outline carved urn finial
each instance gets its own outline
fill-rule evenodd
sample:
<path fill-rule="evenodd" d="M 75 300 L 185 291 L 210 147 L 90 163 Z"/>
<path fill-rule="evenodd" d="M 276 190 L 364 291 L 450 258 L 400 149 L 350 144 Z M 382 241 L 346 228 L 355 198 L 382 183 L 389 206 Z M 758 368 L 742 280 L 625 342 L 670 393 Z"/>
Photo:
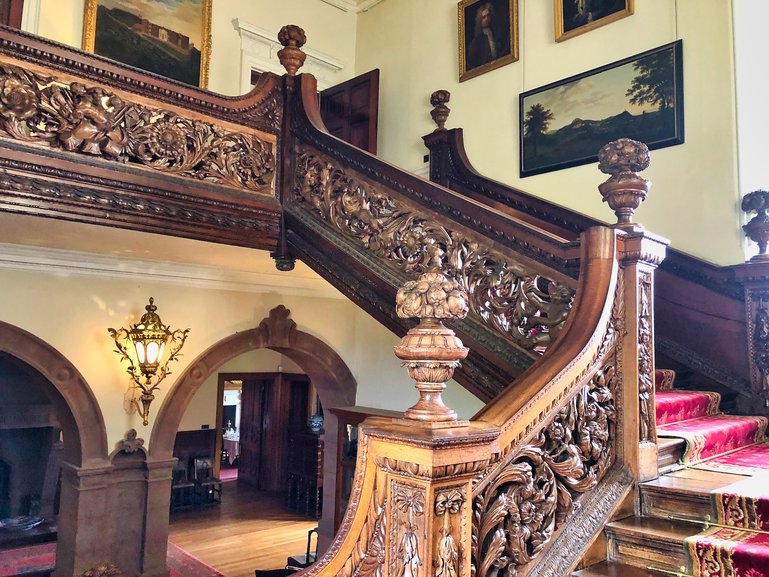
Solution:
<path fill-rule="evenodd" d="M 618 218 L 617 227 L 631 228 L 639 226 L 632 221 L 635 211 L 646 198 L 651 182 L 642 178 L 637 173 L 649 167 L 650 159 L 648 147 L 643 143 L 625 138 L 610 142 L 598 152 L 599 170 L 612 176 L 598 187 L 603 197 Z"/>
<path fill-rule="evenodd" d="M 468 351 L 454 332 L 443 325 L 440 319 L 461 319 L 467 315 L 467 296 L 456 281 L 434 269 L 413 281 L 406 282 L 398 292 L 396 298 L 396 311 L 400 318 L 420 318 L 419 325 L 411 329 L 394 350 L 397 357 L 401 359 L 411 378 L 415 380 L 420 396 L 419 401 L 404 413 L 408 419 L 430 422 L 453 421 L 457 419 L 456 412 L 444 405 L 441 395 L 446 386 L 445 382 L 452 377 L 455 369 L 467 355 Z"/>
<path fill-rule="evenodd" d="M 300 49 L 306 42 L 306 36 L 304 30 L 298 26 L 294 25 L 287 25 L 282 27 L 278 35 L 278 40 L 284 48 L 278 51 L 278 56 L 282 66 L 285 68 L 289 76 L 295 76 L 298 70 L 304 63 L 307 55 Z"/>
<path fill-rule="evenodd" d="M 431 105 L 435 108 L 430 112 L 432 118 L 437 125 L 435 132 L 445 130 L 444 126 L 451 110 L 446 105 L 450 99 L 450 92 L 446 90 L 437 90 L 431 94 L 430 101 Z"/>
<path fill-rule="evenodd" d="M 749 260 L 756 262 L 769 262 L 769 257 L 766 253 L 767 245 L 769 241 L 769 217 L 766 212 L 769 208 L 769 191 L 757 190 L 744 195 L 741 207 L 747 213 L 755 212 L 756 216 L 751 219 L 743 228 L 747 236 L 759 245 L 759 253 Z"/>

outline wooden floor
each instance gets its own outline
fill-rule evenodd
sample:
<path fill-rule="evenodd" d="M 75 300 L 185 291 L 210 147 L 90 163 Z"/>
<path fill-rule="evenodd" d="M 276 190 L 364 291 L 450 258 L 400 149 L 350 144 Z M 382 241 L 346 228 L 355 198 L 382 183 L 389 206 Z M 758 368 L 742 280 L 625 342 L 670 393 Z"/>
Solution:
<path fill-rule="evenodd" d="M 175 512 L 171 516 L 169 540 L 218 570 L 228 577 L 254 577 L 254 570 L 284 568 L 288 556 L 305 553 L 308 531 L 317 526 L 317 520 L 311 520 L 287 509 L 284 505 L 282 496 L 259 491 L 235 481 L 224 483 L 222 504 L 210 506 L 205 509 Z"/>

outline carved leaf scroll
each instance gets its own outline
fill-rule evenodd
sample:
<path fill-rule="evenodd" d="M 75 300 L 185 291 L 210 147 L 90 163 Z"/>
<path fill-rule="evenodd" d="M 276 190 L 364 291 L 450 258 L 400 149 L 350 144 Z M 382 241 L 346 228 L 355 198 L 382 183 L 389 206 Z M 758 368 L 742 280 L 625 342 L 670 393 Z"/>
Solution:
<path fill-rule="evenodd" d="M 0 135 L 17 140 L 126 163 L 134 163 L 165 173 L 228 186 L 251 192 L 269 192 L 276 171 L 273 145 L 254 134 L 234 132 L 208 122 L 182 117 L 173 112 L 126 101 L 121 97 L 100 87 L 88 87 L 78 82 L 67 83 L 8 64 L 0 64 Z"/>
<path fill-rule="evenodd" d="M 323 156 L 304 151 L 298 156 L 294 190 L 294 197 L 343 234 L 358 241 L 376 256 L 385 259 L 406 273 L 420 275 L 438 263 L 442 273 L 455 279 L 468 294 L 471 315 L 508 340 L 527 350 L 542 352 L 560 332 L 571 309 L 574 293 L 570 287 L 542 276 L 460 232 L 449 228 L 389 196 L 375 186 L 357 178 Z"/>
<path fill-rule="evenodd" d="M 605 365 L 542 430 L 531 443 L 517 451 L 499 475 L 475 496 L 473 515 L 473 577 L 518 576 L 522 568 L 538 555 L 574 509 L 576 496 L 591 490 L 606 473 L 613 461 L 613 447 L 616 413 L 612 389 L 615 373 L 614 365 Z"/>

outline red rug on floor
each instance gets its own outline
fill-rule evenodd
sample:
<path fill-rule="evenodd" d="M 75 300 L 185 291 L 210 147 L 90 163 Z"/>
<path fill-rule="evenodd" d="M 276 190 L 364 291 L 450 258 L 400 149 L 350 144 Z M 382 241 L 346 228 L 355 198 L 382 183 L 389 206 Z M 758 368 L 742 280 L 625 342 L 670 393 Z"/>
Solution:
<path fill-rule="evenodd" d="M 769 472 L 769 442 L 764 442 L 742 448 L 727 454 L 714 457 L 696 465 L 696 468 L 701 469 L 745 475 L 751 475 L 763 472 Z M 769 487 L 769 481 L 767 481 L 767 487 Z"/>
<path fill-rule="evenodd" d="M 238 476 L 238 467 L 232 468 L 221 468 L 220 472 L 219 477 L 222 481 L 232 481 L 237 480 Z"/>
<path fill-rule="evenodd" d="M 769 534 L 746 531 L 728 528 L 714 528 L 685 539 L 684 544 L 690 560 L 690 573 L 696 577 L 766 577 L 769 573 Z"/>
<path fill-rule="evenodd" d="M 55 567 L 56 543 L 46 543 L 3 551 L 0 560 L 0 577 L 7 577 L 24 573 L 51 570 Z M 167 566 L 171 577 L 224 577 L 222 573 L 170 542 L 168 542 Z"/>

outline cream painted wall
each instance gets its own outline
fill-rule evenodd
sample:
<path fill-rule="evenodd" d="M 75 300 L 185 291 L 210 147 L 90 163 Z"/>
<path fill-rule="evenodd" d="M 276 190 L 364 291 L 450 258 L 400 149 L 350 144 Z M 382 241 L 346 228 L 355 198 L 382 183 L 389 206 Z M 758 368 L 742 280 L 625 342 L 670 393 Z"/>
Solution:
<path fill-rule="evenodd" d="M 346 12 L 317 0 L 213 0 L 212 29 L 212 50 L 208 89 L 228 95 L 240 94 L 240 37 L 233 21 L 238 18 L 265 30 L 273 32 L 275 37 L 284 24 L 298 24 L 304 28 L 310 41 L 311 49 L 328 55 L 342 62 L 344 68 L 338 74 L 340 82 L 352 76 L 355 65 L 356 16 L 353 12 Z M 82 42 L 84 0 L 41 0 L 38 35 L 80 48 Z"/>
<path fill-rule="evenodd" d="M 104 417 L 110 448 L 122 438 L 128 429 L 136 428 L 147 441 L 161 403 L 178 376 L 203 352 L 217 342 L 237 332 L 256 327 L 275 305 L 286 305 L 299 329 L 324 341 L 344 359 L 358 383 L 358 404 L 403 410 L 416 401 L 416 391 L 392 351 L 397 338 L 347 300 L 196 288 L 165 282 L 31 271 L 0 268 L 0 283 L 5 297 L 0 301 L 0 319 L 30 332 L 55 348 L 75 365 L 93 391 Z M 162 320 L 174 328 L 191 328 L 190 334 L 179 361 L 156 394 L 148 427 L 144 427 L 136 414 L 128 416 L 122 408 L 128 380 L 107 333 L 108 326 L 116 328 L 137 322 L 149 296 L 153 296 Z M 191 404 L 183 420 L 182 429 L 197 429 L 203 423 L 213 424 L 216 404 L 216 375 L 212 375 Z M 288 371 L 298 371 L 294 365 L 276 353 L 263 351 L 238 357 L 216 372 L 233 372 L 244 370 L 276 370 L 279 363 Z M 458 391 L 448 396 L 464 417 L 474 413 L 480 405 L 476 399 L 457 386 Z"/>
<path fill-rule="evenodd" d="M 638 220 L 650 230 L 671 239 L 676 248 L 722 265 L 743 261 L 737 181 L 734 76 L 730 0 L 638 0 L 634 15 L 561 43 L 553 41 L 553 4 L 550 0 L 520 1 L 520 61 L 459 84 L 457 68 L 457 4 L 455 0 L 416 2 L 409 0 L 386 0 L 359 16 L 356 72 L 380 67 L 379 155 L 403 168 L 418 169 L 426 152 L 420 137 L 435 129 L 429 115 L 429 94 L 438 88 L 451 91 L 449 127 L 463 127 L 469 158 L 481 173 L 610 223 L 614 216 L 602 202 L 596 186 L 606 178 L 592 164 L 522 179 L 518 178 L 518 97 L 519 93 L 682 38 L 684 44 L 685 144 L 652 152 L 652 166 L 644 175 L 655 183 L 646 204 L 637 212 Z"/>

